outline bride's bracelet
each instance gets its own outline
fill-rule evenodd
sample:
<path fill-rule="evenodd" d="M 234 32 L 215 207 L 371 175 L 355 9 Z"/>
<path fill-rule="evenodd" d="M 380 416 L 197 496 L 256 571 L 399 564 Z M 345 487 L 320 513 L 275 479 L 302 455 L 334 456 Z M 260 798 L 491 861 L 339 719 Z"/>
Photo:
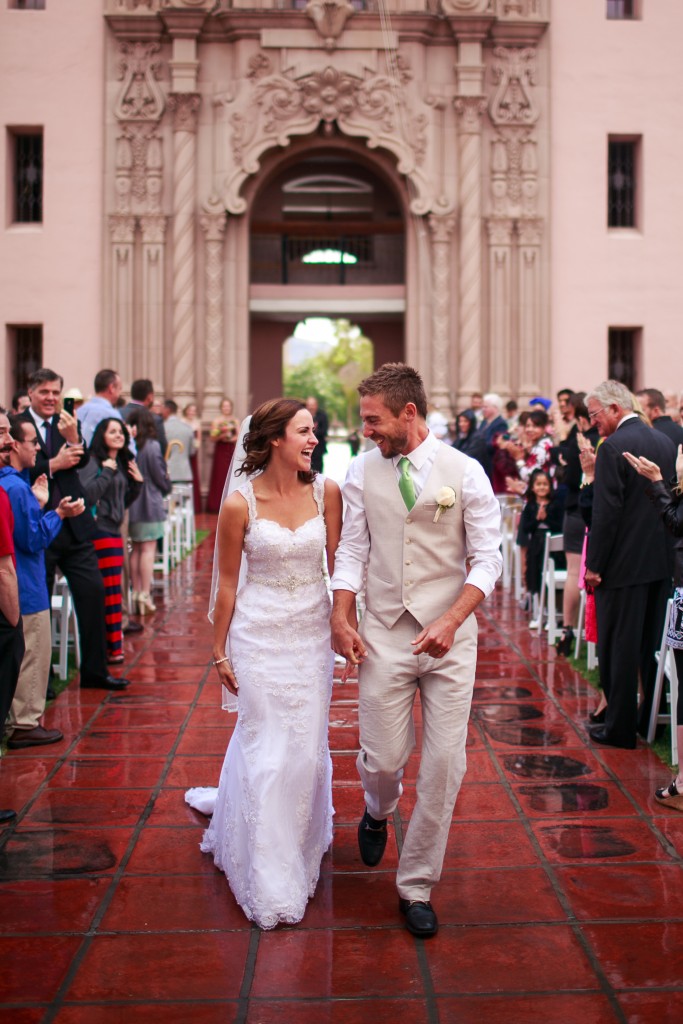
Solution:
<path fill-rule="evenodd" d="M 217 666 L 223 663 L 228 662 L 230 661 L 229 657 L 225 655 L 225 657 L 213 661 L 213 666 Z"/>

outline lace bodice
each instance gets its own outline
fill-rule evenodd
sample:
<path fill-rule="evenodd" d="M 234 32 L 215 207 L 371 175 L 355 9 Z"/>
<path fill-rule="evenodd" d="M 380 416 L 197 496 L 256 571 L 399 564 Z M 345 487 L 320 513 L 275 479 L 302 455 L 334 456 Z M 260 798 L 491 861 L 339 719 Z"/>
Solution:
<path fill-rule="evenodd" d="M 239 491 L 247 501 L 249 512 L 249 522 L 243 547 L 247 558 L 247 584 L 254 583 L 281 588 L 292 591 L 300 586 L 320 582 L 322 578 L 322 567 L 321 552 L 326 542 L 326 531 L 324 519 L 324 481 L 317 476 L 312 486 L 318 513 L 294 530 L 258 516 L 256 500 L 251 482 L 247 482 Z"/>

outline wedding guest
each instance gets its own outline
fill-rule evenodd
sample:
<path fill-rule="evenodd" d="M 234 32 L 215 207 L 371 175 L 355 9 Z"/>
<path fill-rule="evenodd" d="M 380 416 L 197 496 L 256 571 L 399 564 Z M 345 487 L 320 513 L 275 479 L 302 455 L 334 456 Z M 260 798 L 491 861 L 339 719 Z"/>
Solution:
<path fill-rule="evenodd" d="M 11 409 L 12 415 L 17 415 L 25 410 L 30 404 L 30 400 L 28 395 L 28 391 L 24 388 L 19 388 L 12 396 Z"/>
<path fill-rule="evenodd" d="M 172 486 L 156 434 L 156 427 L 151 412 L 142 406 L 132 410 L 128 419 L 130 426 L 135 429 L 135 437 L 138 454 L 138 466 L 143 479 L 141 491 L 129 508 L 129 534 L 133 546 L 130 561 L 134 601 L 141 616 L 152 613 L 157 610 L 150 593 L 157 542 L 163 538 L 166 515 L 163 498 L 171 492 Z"/>
<path fill-rule="evenodd" d="M 312 467 L 315 472 L 322 473 L 324 456 L 327 452 L 327 438 L 329 430 L 329 422 L 327 414 L 319 405 L 317 398 L 310 396 L 306 400 L 306 407 L 313 417 L 314 425 L 314 432 L 318 443 L 313 454 Z"/>
<path fill-rule="evenodd" d="M 49 497 L 47 477 L 38 477 L 31 488 L 29 473 L 34 467 L 39 443 L 35 425 L 15 417 L 9 426 L 14 447 L 0 456 L 0 485 L 9 497 L 14 518 L 14 540 L 19 593 L 25 644 L 25 652 L 8 721 L 10 732 L 8 747 L 14 749 L 51 744 L 64 739 L 60 729 L 46 729 L 39 723 L 44 711 L 52 654 L 50 611 L 50 596 L 47 588 L 44 551 L 59 533 L 64 519 L 83 514 L 85 507 L 83 499 L 72 501 L 67 497 L 61 499 L 54 510 L 42 511 Z"/>
<path fill-rule="evenodd" d="M 453 448 L 474 459 L 484 467 L 488 459 L 485 438 L 478 429 L 475 412 L 471 409 L 467 409 L 459 413 L 457 419 L 457 435 L 452 445 Z"/>
<path fill-rule="evenodd" d="M 184 407 L 181 419 L 192 428 L 194 443 L 194 450 L 190 457 L 190 464 L 192 472 L 194 512 L 197 516 L 202 510 L 201 492 L 200 461 L 202 442 L 202 425 L 196 403 L 192 402 Z"/>
<path fill-rule="evenodd" d="M 195 454 L 194 443 L 194 432 L 191 426 L 181 419 L 178 415 L 178 406 L 176 402 L 170 399 L 166 399 L 163 404 L 163 415 L 168 447 L 167 452 L 167 463 L 168 473 L 172 483 L 192 483 L 192 472 L 191 457 Z"/>
<path fill-rule="evenodd" d="M 122 530 L 126 510 L 140 493 L 144 481 L 129 448 L 130 440 L 127 428 L 118 418 L 108 417 L 97 424 L 90 446 L 90 461 L 79 473 L 86 500 L 95 520 L 94 546 L 105 589 L 106 611 L 107 658 L 109 664 L 121 664 L 124 660 L 123 648 L 122 597 L 122 572 L 124 557 Z"/>
<path fill-rule="evenodd" d="M 15 561 L 13 537 L 13 515 L 9 499 L 4 490 L 0 487 L 0 723 L 4 724 L 14 696 L 24 651 L 24 644 Z M 0 408 L 0 452 L 12 445 L 9 433 L 9 421 L 4 411 Z M 14 809 L 2 808 L 0 812 L 0 824 L 9 823 L 17 817 Z"/>
<path fill-rule="evenodd" d="M 642 456 L 637 457 L 628 452 L 623 453 L 626 460 L 647 482 L 645 490 L 661 517 L 667 529 L 675 538 L 674 593 L 668 629 L 667 643 L 673 650 L 679 687 L 676 714 L 676 723 L 679 761 L 677 774 L 668 786 L 656 789 L 655 800 L 672 809 L 683 811 L 683 693 L 680 688 L 683 681 L 683 446 L 679 444 L 676 463 L 676 474 L 671 486 L 667 485 L 657 464 Z"/>
<path fill-rule="evenodd" d="M 520 518 L 518 543 L 526 549 L 525 578 L 527 593 L 540 594 L 546 535 L 560 533 L 564 512 L 563 504 L 554 491 L 549 474 L 544 470 L 535 470 L 531 475 L 528 486 L 528 495 Z M 525 543 L 519 542 L 522 535 Z"/>
<path fill-rule="evenodd" d="M 61 569 L 68 582 L 76 610 L 81 650 L 80 687 L 123 691 L 130 683 L 127 679 L 112 677 L 107 670 L 106 651 L 105 599 L 102 579 L 92 542 L 94 524 L 91 516 L 83 515 L 68 519 L 46 552 L 46 565 L 48 593 L 52 592 L 54 578 L 57 568 Z M 56 508 L 61 497 L 68 496 L 75 499 L 84 497 L 77 470 L 83 468 L 89 460 L 89 452 L 84 447 L 77 419 L 64 410 L 57 412 L 64 380 L 52 370 L 44 368 L 35 372 L 30 379 L 28 388 L 31 405 L 20 417 L 26 422 L 33 423 L 37 430 L 39 445 L 35 467 L 31 472 L 31 481 L 45 474 L 49 488 L 48 508 Z"/>
<path fill-rule="evenodd" d="M 667 541 L 663 524 L 658 519 L 635 473 L 623 457 L 625 451 L 657 463 L 665 479 L 674 474 L 675 446 L 665 435 L 644 425 L 634 411 L 634 397 L 623 384 L 610 380 L 599 385 L 586 396 L 586 407 L 603 440 L 596 458 L 592 518 L 586 562 L 585 582 L 595 590 L 600 677 L 607 701 L 605 723 L 590 728 L 591 739 L 600 744 L 635 749 L 637 732 L 647 730 L 656 668 L 653 653 L 657 646 L 671 579 Z M 642 681 L 644 696 L 639 710 L 637 703 L 639 674 Z"/>
<path fill-rule="evenodd" d="M 239 431 L 239 423 L 233 413 L 233 402 L 228 398 L 223 398 L 220 407 L 220 415 L 212 421 L 209 436 L 214 448 L 207 504 L 207 510 L 210 514 L 219 512 L 223 489 L 235 448 L 235 444 Z"/>
<path fill-rule="evenodd" d="M 149 379 L 137 379 L 132 382 L 131 389 L 131 400 L 120 409 L 124 422 L 129 423 L 130 414 L 136 409 L 144 407 L 152 414 L 156 432 L 156 438 L 159 443 L 162 455 L 166 452 L 166 441 L 163 420 L 160 414 L 156 414 L 152 411 L 156 400 L 153 382 Z"/>
<path fill-rule="evenodd" d="M 670 438 L 677 448 L 683 442 L 683 427 L 678 423 L 674 422 L 673 418 L 667 414 L 667 402 L 662 392 L 653 388 L 639 390 L 636 396 L 639 400 L 643 411 L 655 429 L 660 431 Z"/>
<path fill-rule="evenodd" d="M 83 439 L 86 445 L 90 445 L 93 435 L 98 424 L 104 419 L 114 417 L 123 422 L 123 417 L 117 407 L 117 403 L 122 393 L 122 384 L 120 376 L 114 369 L 102 369 L 96 374 L 94 380 L 94 395 L 78 409 L 77 414 Z"/>

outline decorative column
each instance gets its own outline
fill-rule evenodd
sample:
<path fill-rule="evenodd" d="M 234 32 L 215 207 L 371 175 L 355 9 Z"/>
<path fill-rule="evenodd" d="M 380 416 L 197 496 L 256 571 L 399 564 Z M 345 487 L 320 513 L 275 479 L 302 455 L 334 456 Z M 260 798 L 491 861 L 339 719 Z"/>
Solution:
<path fill-rule="evenodd" d="M 172 386 L 174 399 L 180 405 L 196 399 L 194 355 L 195 333 L 195 284 L 196 260 L 194 231 L 195 227 L 196 164 L 197 156 L 196 138 L 200 96 L 196 93 L 171 93 L 168 104 L 173 118 L 173 220 L 172 349 L 173 353 Z"/>
<path fill-rule="evenodd" d="M 139 376 L 151 379 L 160 389 L 164 378 L 164 266 L 166 217 L 161 214 L 148 214 L 140 217 L 142 237 L 142 314 Z"/>
<path fill-rule="evenodd" d="M 510 396 L 512 388 L 511 374 L 513 369 L 511 355 L 513 347 L 512 323 L 513 275 L 513 221 L 508 218 L 490 218 L 487 223 L 488 237 L 488 270 L 490 359 L 489 384 L 491 391 L 506 399 Z"/>
<path fill-rule="evenodd" d="M 458 123 L 459 201 L 459 344 L 458 405 L 467 404 L 473 391 L 481 390 L 484 373 L 481 360 L 483 287 L 482 272 L 482 135 L 481 116 L 486 107 L 483 91 L 484 69 L 481 36 L 481 29 L 474 26 L 458 29 L 458 62 L 456 68 L 458 94 L 454 102 Z M 478 9 L 481 5 L 477 3 L 464 4 L 459 0 L 455 7 Z"/>
<path fill-rule="evenodd" d="M 433 405 L 450 418 L 451 412 L 449 381 L 449 364 L 451 312 L 451 237 L 455 222 L 454 217 L 433 215 L 429 217 L 432 244 L 432 321 L 431 344 L 431 381 L 430 398 Z"/>
<path fill-rule="evenodd" d="M 114 214 L 109 216 L 109 225 L 112 249 L 111 256 L 111 295 L 109 364 L 117 369 L 126 387 L 133 378 L 132 356 L 134 329 L 134 264 L 135 218 L 128 214 Z"/>
<path fill-rule="evenodd" d="M 223 249 L 227 220 L 226 210 L 218 200 L 212 198 L 205 206 L 200 221 L 205 240 L 205 381 L 202 415 L 205 420 L 215 417 L 219 413 L 220 402 L 224 392 L 224 331 L 223 308 L 224 299 L 223 278 Z"/>
<path fill-rule="evenodd" d="M 541 247 L 543 232 L 543 223 L 541 219 L 524 218 L 518 222 L 519 270 L 518 300 L 519 304 L 519 397 L 525 401 L 542 391 L 541 382 L 543 378 L 541 363 L 542 341 L 542 294 Z"/>

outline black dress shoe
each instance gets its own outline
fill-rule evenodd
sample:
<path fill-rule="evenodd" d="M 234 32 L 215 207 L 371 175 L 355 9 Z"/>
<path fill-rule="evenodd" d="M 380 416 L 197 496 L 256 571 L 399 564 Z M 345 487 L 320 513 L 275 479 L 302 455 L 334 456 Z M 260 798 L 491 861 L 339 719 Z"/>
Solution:
<path fill-rule="evenodd" d="M 635 749 L 636 745 L 635 740 L 629 742 L 616 739 L 611 735 L 605 726 L 600 725 L 589 728 L 589 732 L 591 739 L 600 744 L 625 749 Z"/>
<path fill-rule="evenodd" d="M 594 712 L 589 712 L 588 716 L 590 723 L 595 725 L 599 724 L 603 724 L 605 721 L 607 708 L 605 705 L 600 711 Z"/>
<path fill-rule="evenodd" d="M 406 927 L 413 935 L 423 938 L 428 938 L 436 935 L 438 928 L 438 920 L 430 902 L 426 901 L 409 901 L 399 897 L 399 908 L 406 918 Z"/>
<path fill-rule="evenodd" d="M 94 676 L 81 677 L 80 688 L 87 688 L 102 689 L 116 691 L 124 690 L 130 685 L 130 681 L 124 678 L 117 678 L 110 675 L 107 675 L 102 677 Z"/>
<path fill-rule="evenodd" d="M 144 628 L 142 624 L 132 620 L 128 620 L 130 621 L 123 627 L 122 632 L 125 636 L 126 635 L 143 632 Z"/>
<path fill-rule="evenodd" d="M 372 818 L 366 808 L 358 827 L 358 841 L 361 858 L 366 865 L 374 867 L 380 862 L 384 853 L 387 841 L 387 828 L 386 819 L 378 821 Z"/>
<path fill-rule="evenodd" d="M 17 812 L 13 810 L 9 809 L 0 809 L 0 823 L 7 823 L 14 820 L 17 816 Z"/>

